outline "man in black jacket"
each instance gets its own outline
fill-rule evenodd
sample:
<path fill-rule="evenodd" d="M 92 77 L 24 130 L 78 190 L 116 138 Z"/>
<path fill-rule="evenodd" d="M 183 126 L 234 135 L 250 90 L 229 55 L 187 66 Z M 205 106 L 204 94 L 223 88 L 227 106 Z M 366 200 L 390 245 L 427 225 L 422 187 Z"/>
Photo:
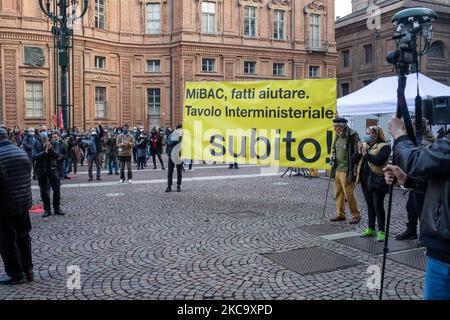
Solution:
<path fill-rule="evenodd" d="M 401 186 L 405 182 L 407 177 L 418 179 L 427 180 L 428 184 L 421 216 L 420 243 L 427 248 L 427 265 L 424 292 L 425 300 L 450 300 L 450 135 L 438 140 L 432 145 L 425 147 L 416 147 L 407 137 L 404 123 L 402 119 L 392 118 L 389 124 L 390 131 L 395 140 L 394 150 L 396 163 L 403 170 L 399 170 L 394 166 L 387 166 L 385 170 L 386 182 L 392 184 L 394 175 Z"/>
<path fill-rule="evenodd" d="M 167 152 L 169 157 L 168 164 L 168 187 L 166 188 L 166 192 L 170 192 L 172 191 L 171 187 L 173 182 L 172 180 L 175 166 L 177 170 L 177 192 L 181 192 L 181 186 L 182 176 L 183 164 L 180 157 L 180 150 L 181 145 L 180 144 L 182 140 L 182 126 L 178 125 L 175 131 L 171 133 L 168 138 L 167 147 Z"/>
<path fill-rule="evenodd" d="M 18 147 L 11 144 L 8 140 L 7 130 L 0 128 L 0 202 L 2 206 L 0 213 L 0 252 L 4 263 L 6 275 L 0 278 L 0 284 L 18 284 L 24 282 L 24 274 L 29 281 L 33 280 L 33 270 L 31 246 L 31 239 L 29 235 L 31 228 L 31 224 L 28 211 L 32 204 L 31 181 L 31 162 L 26 153 Z"/>
<path fill-rule="evenodd" d="M 38 177 L 38 181 L 45 212 L 44 212 L 43 217 L 47 217 L 51 215 L 50 197 L 48 184 L 50 181 L 50 185 L 53 191 L 53 207 L 56 215 L 64 215 L 60 208 L 60 182 L 57 169 L 57 160 L 59 156 L 59 143 L 55 141 L 51 141 L 46 130 L 45 126 L 41 126 L 40 130 L 40 134 L 33 145 L 32 155 L 36 162 L 36 172 Z"/>

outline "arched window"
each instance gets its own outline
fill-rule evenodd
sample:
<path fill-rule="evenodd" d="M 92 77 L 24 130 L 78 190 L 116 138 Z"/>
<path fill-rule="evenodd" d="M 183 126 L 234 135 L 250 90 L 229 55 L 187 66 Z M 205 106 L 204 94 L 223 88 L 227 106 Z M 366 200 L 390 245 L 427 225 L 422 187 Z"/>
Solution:
<path fill-rule="evenodd" d="M 438 58 L 445 58 L 445 51 L 444 44 L 441 42 L 434 42 L 431 46 L 429 50 L 428 55 L 429 57 Z"/>

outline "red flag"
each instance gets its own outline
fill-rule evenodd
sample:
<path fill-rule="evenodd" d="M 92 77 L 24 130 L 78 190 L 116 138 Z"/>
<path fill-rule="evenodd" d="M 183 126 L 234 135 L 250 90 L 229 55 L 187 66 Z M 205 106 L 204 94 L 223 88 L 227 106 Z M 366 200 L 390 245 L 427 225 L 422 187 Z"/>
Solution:
<path fill-rule="evenodd" d="M 62 109 L 60 111 L 59 128 L 62 129 L 64 128 L 63 114 Z"/>
<path fill-rule="evenodd" d="M 57 126 L 56 119 L 57 117 L 55 113 L 53 116 L 53 127 L 57 128 L 55 127 Z"/>

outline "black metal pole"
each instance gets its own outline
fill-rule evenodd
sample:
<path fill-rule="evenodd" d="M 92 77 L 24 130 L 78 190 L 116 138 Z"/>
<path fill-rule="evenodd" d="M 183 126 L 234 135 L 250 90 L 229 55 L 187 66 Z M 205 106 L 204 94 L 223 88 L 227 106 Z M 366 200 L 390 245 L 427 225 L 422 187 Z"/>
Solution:
<path fill-rule="evenodd" d="M 408 70 L 407 66 L 401 66 L 398 71 L 399 71 L 398 85 L 397 94 L 397 106 L 396 117 L 400 119 L 403 115 L 403 118 L 409 118 L 410 123 L 409 113 L 407 107 L 405 95 L 405 91 L 407 80 L 407 76 Z M 385 277 L 386 261 L 389 250 L 388 243 L 389 245 L 389 237 L 391 214 L 392 209 L 393 191 L 394 182 L 389 189 L 389 195 L 387 217 L 386 222 L 386 226 L 385 239 L 383 251 L 383 258 L 382 271 L 381 278 L 379 299 L 382 300 L 383 296 L 384 280 Z M 392 162 L 395 166 L 395 156 Z"/>
<path fill-rule="evenodd" d="M 61 68 L 61 104 L 63 119 L 64 126 L 67 127 L 68 123 L 67 101 L 67 68 L 68 52 L 67 50 L 69 29 L 67 27 L 67 4 L 66 0 L 60 0 L 59 4 L 60 8 L 61 26 L 59 41 L 59 64 Z"/>

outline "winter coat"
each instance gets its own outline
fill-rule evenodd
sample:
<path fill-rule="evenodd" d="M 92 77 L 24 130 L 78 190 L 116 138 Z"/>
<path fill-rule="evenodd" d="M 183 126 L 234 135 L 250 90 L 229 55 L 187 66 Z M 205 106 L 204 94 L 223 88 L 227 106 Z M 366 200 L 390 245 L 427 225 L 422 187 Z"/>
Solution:
<path fill-rule="evenodd" d="M 59 143 L 55 141 L 51 141 L 52 147 L 47 154 L 45 152 L 45 148 L 43 143 L 41 139 L 37 139 L 33 145 L 32 156 L 35 161 L 35 170 L 38 172 L 48 172 L 57 169 L 57 160 L 59 156 Z"/>
<path fill-rule="evenodd" d="M 32 204 L 31 179 L 31 162 L 25 151 L 5 140 L 0 143 L 0 202 L 2 207 L 0 211 L 0 219 L 28 212 Z"/>
<path fill-rule="evenodd" d="M 119 156 L 123 157 L 127 157 L 132 156 L 133 149 L 135 142 L 134 138 L 133 137 L 130 133 L 126 134 L 122 134 L 118 136 L 117 141 Z"/>
<path fill-rule="evenodd" d="M 450 134 L 445 137 L 438 140 L 432 145 L 425 147 L 417 147 L 405 136 L 399 137 L 395 142 L 394 152 L 397 163 L 410 177 L 428 181 L 428 186 L 421 215 L 420 230 L 420 238 L 421 244 L 427 248 L 427 255 L 444 262 L 450 265 Z"/>
<path fill-rule="evenodd" d="M 347 150 L 347 164 L 348 168 L 346 177 L 348 183 L 356 182 L 357 177 L 359 154 L 358 147 L 359 137 L 357 132 L 352 129 L 347 127 L 346 131 L 343 136 L 346 140 Z M 337 164 L 334 160 L 331 171 L 331 178 L 335 177 L 336 170 Z M 338 137 L 336 137 L 333 146 L 333 158 L 335 158 L 336 150 L 336 144 Z"/>

